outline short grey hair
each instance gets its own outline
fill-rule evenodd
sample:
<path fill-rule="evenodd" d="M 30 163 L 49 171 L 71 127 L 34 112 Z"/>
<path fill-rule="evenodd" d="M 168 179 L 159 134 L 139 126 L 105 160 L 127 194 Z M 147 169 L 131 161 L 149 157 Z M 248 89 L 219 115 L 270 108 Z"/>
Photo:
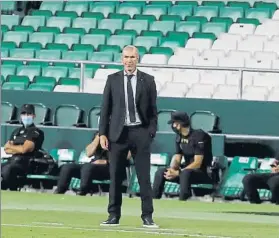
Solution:
<path fill-rule="evenodd" d="M 122 52 L 132 50 L 136 51 L 136 52 L 139 57 L 139 52 L 136 46 L 130 45 L 125 46 L 122 51 Z"/>

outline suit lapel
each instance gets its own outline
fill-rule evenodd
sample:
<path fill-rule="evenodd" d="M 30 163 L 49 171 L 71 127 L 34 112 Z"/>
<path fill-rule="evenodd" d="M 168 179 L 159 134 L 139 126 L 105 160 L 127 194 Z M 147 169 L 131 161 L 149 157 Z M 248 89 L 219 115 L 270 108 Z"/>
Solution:
<path fill-rule="evenodd" d="M 142 91 L 143 81 L 142 75 L 141 71 L 137 70 L 137 78 L 136 93 L 136 99 L 135 97 L 136 104 L 139 102 Z"/>
<path fill-rule="evenodd" d="M 119 78 L 118 78 L 120 90 L 120 100 L 122 105 L 124 106 L 125 104 L 125 98 L 124 83 L 124 73 L 122 70 L 119 74 Z"/>

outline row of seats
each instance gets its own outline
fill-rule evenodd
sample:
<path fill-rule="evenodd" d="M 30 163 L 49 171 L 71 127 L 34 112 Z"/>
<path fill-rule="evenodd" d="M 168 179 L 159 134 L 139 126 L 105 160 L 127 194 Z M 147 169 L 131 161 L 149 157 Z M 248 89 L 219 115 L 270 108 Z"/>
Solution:
<path fill-rule="evenodd" d="M 37 125 L 49 126 L 70 127 L 86 127 L 91 128 L 98 129 L 99 125 L 100 107 L 95 107 L 89 110 L 89 112 L 87 113 L 75 105 L 60 105 L 53 111 L 43 104 L 39 103 L 34 103 L 36 115 L 34 122 Z M 190 115 L 190 121 L 191 125 L 194 129 L 201 128 L 205 131 L 215 133 L 220 133 L 221 131 L 219 128 L 219 120 L 218 116 L 213 113 L 209 111 L 196 111 Z M 1 120 L 3 123 L 14 124 L 18 124 L 20 119 L 18 107 L 8 102 L 2 102 L 1 105 Z M 158 131 L 165 132 L 171 132 L 172 130 L 168 123 L 167 123 L 171 117 L 171 113 L 175 110 L 158 110 Z"/>

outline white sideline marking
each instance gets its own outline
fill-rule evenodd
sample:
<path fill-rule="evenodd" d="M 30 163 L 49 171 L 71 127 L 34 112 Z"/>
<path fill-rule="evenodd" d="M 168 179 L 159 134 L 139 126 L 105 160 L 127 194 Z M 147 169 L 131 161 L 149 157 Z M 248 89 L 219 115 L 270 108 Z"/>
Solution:
<path fill-rule="evenodd" d="M 130 228 L 126 227 L 126 229 L 116 229 L 110 228 L 112 229 L 94 228 L 85 228 L 81 227 L 63 226 L 41 225 L 23 224 L 1 224 L 1 226 L 14 227 L 18 227 L 39 228 L 60 229 L 77 230 L 90 231 L 111 232 L 115 232 L 132 233 L 137 232 L 135 233 L 150 234 L 159 235 L 178 236 L 191 237 L 212 238 L 231 238 L 233 237 L 223 236 L 207 235 L 197 234 L 177 233 L 175 233 L 176 229 L 161 229 L 164 230 L 169 230 L 169 232 L 160 232 L 160 229 L 155 229 L 157 230 L 151 229 L 146 228 L 148 229 L 130 227 Z"/>

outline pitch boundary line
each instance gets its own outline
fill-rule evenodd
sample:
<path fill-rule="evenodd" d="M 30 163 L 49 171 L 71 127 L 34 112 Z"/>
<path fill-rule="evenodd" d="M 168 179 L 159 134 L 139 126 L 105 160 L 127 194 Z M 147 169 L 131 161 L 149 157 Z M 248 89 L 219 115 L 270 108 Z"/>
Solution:
<path fill-rule="evenodd" d="M 127 227 L 127 225 L 124 229 L 106 228 L 96 228 L 98 227 L 93 228 L 77 227 L 71 226 L 49 225 L 51 224 L 46 225 L 42 225 L 22 224 L 1 224 L 1 226 L 12 227 L 20 227 L 37 228 L 58 229 L 76 230 L 89 231 L 110 232 L 135 233 L 134 232 L 138 233 L 147 234 L 159 235 L 178 236 L 187 236 L 191 237 L 210 238 L 231 238 L 233 237 L 223 236 L 210 235 L 194 234 L 181 233 L 176 233 L 174 228 L 173 230 L 169 229 L 168 228 L 169 232 L 165 231 L 168 229 L 164 229 L 163 228 L 161 232 L 160 229 L 148 229 L 131 227 Z"/>

